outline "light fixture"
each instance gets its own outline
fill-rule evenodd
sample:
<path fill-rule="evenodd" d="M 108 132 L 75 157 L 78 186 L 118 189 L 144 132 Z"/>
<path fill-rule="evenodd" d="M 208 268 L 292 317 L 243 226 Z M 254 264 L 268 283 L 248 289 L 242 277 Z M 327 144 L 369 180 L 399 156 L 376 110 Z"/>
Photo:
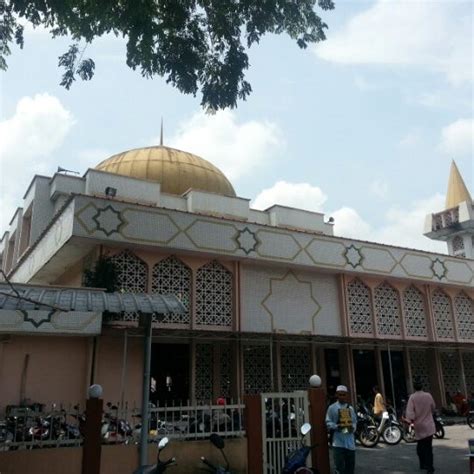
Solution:
<path fill-rule="evenodd" d="M 103 390 L 101 385 L 97 384 L 94 384 L 90 386 L 88 390 L 88 394 L 89 398 L 96 399 L 100 398 L 102 396 Z"/>
<path fill-rule="evenodd" d="M 315 374 L 310 377 L 309 382 L 310 386 L 316 388 L 320 387 L 322 383 L 321 379 L 322 378 L 318 375 Z"/>
<path fill-rule="evenodd" d="M 116 196 L 117 190 L 116 188 L 107 186 L 105 189 L 105 195 L 112 198 Z"/>

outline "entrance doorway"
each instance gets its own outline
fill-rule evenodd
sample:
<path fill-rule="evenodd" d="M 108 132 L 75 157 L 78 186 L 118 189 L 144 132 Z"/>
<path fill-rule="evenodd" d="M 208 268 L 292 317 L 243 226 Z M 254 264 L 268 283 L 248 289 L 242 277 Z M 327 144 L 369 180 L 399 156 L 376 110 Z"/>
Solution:
<path fill-rule="evenodd" d="M 406 380 L 405 373 L 404 356 L 402 351 L 389 351 L 385 350 L 381 352 L 382 364 L 384 378 L 385 394 L 388 404 L 393 405 L 395 402 L 395 407 L 400 407 L 402 399 L 407 400 L 407 395 Z M 390 368 L 390 363 L 391 365 L 391 371 Z M 392 378 L 393 380 L 393 386 L 392 383 Z"/>
<path fill-rule="evenodd" d="M 159 343 L 152 344 L 151 359 L 151 386 L 150 401 L 155 404 L 178 403 L 186 404 L 189 399 L 190 357 L 190 346 L 187 344 L 164 344 Z"/>
<path fill-rule="evenodd" d="M 373 394 L 372 390 L 375 385 L 377 385 L 377 374 L 375 354 L 373 350 L 359 350 L 353 350 L 354 367 L 357 395 L 357 396 L 362 398 L 366 402 L 373 403 Z"/>

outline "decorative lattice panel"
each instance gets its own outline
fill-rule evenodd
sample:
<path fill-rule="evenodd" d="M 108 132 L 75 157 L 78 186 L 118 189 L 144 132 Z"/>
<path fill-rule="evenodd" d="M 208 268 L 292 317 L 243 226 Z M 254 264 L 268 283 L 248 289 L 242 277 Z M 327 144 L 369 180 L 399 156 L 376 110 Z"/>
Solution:
<path fill-rule="evenodd" d="M 245 393 L 251 394 L 272 391 L 272 378 L 271 355 L 271 349 L 269 345 L 246 345 L 244 348 L 243 358 L 244 368 L 244 387 Z"/>
<path fill-rule="evenodd" d="M 197 401 L 203 403 L 208 403 L 212 401 L 213 385 L 213 344 L 198 344 L 196 345 L 195 385 L 195 396 Z"/>
<path fill-rule="evenodd" d="M 220 358 L 219 362 L 220 366 L 220 395 L 227 398 L 231 396 L 232 372 L 232 349 L 231 344 L 227 343 L 220 343 Z"/>
<path fill-rule="evenodd" d="M 453 318 L 450 299 L 442 290 L 434 290 L 432 297 L 433 311 L 435 322 L 436 333 L 439 338 L 454 339 L 454 331 Z"/>
<path fill-rule="evenodd" d="M 400 308 L 399 296 L 397 290 L 388 284 L 384 282 L 383 284 L 375 288 L 374 298 L 375 302 L 375 311 L 378 331 L 380 335 L 401 335 Z"/>
<path fill-rule="evenodd" d="M 347 285 L 347 294 L 350 328 L 351 334 L 372 334 L 373 332 L 372 314 L 369 288 L 363 283 L 357 279 Z"/>
<path fill-rule="evenodd" d="M 173 313 L 166 314 L 162 322 L 167 323 L 190 324 L 191 298 L 192 273 L 190 268 L 174 256 L 171 256 L 154 265 L 152 276 L 152 293 L 173 294 L 179 298 L 187 310 L 185 314 Z"/>
<path fill-rule="evenodd" d="M 465 379 L 468 395 L 474 394 L 474 352 L 465 352 L 462 356 L 463 360 L 464 372 Z"/>
<path fill-rule="evenodd" d="M 111 257 L 112 262 L 113 262 L 118 273 L 118 282 L 121 290 L 134 293 L 147 293 L 148 268 L 145 263 L 131 252 L 127 250 Z M 126 312 L 121 316 L 113 316 L 114 319 L 119 319 L 125 321 L 138 321 L 138 314 L 133 312 Z"/>
<path fill-rule="evenodd" d="M 311 352 L 311 348 L 308 346 L 282 346 L 280 350 L 281 366 L 281 384 L 283 393 L 296 390 L 302 390 L 307 389 L 309 377 L 312 375 Z"/>
<path fill-rule="evenodd" d="M 457 323 L 458 330 L 458 334 L 459 338 L 464 339 L 474 339 L 474 301 L 470 298 L 463 292 L 455 297 L 454 302 L 455 311 Z"/>
<path fill-rule="evenodd" d="M 449 392 L 451 395 L 459 391 L 463 393 L 460 361 L 457 353 L 453 352 L 440 352 L 441 362 L 444 385 L 445 392 Z"/>
<path fill-rule="evenodd" d="M 232 318 L 233 282 L 232 273 L 217 262 L 214 261 L 198 269 L 196 277 L 196 320 L 198 324 L 217 326 L 231 326 L 232 322 Z"/>
<path fill-rule="evenodd" d="M 431 387 L 430 379 L 429 375 L 430 371 L 429 372 L 428 353 L 424 350 L 410 350 L 409 355 L 410 364 L 412 377 L 412 381 L 418 379 L 422 382 L 424 390 L 430 391 Z"/>
<path fill-rule="evenodd" d="M 411 286 L 403 292 L 403 304 L 405 317 L 406 335 L 413 337 L 427 337 L 426 316 L 426 312 L 423 294 L 416 288 Z"/>
<path fill-rule="evenodd" d="M 456 252 L 464 250 L 464 241 L 462 236 L 455 236 L 452 242 L 453 252 Z"/>

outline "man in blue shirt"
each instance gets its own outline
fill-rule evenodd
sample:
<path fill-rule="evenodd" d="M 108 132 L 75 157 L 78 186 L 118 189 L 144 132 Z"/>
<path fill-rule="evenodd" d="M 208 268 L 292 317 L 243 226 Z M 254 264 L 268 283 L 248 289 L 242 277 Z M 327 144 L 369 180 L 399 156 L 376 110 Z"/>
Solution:
<path fill-rule="evenodd" d="M 333 433 L 332 443 L 335 467 L 338 474 L 354 474 L 355 460 L 355 438 L 354 434 L 356 429 L 357 419 L 356 414 L 352 406 L 348 402 L 348 391 L 347 387 L 343 385 L 339 385 L 336 389 L 336 395 L 337 401 L 328 407 L 326 418 L 326 424 L 329 431 Z"/>

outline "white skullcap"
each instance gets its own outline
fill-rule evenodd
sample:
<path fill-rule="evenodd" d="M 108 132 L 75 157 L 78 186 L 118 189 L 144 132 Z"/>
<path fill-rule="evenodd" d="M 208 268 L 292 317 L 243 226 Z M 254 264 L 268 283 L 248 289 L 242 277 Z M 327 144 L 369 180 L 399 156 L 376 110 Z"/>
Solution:
<path fill-rule="evenodd" d="M 348 388 L 344 385 L 339 385 L 338 387 L 337 385 L 336 392 L 346 392 L 346 393 L 348 392 Z"/>

